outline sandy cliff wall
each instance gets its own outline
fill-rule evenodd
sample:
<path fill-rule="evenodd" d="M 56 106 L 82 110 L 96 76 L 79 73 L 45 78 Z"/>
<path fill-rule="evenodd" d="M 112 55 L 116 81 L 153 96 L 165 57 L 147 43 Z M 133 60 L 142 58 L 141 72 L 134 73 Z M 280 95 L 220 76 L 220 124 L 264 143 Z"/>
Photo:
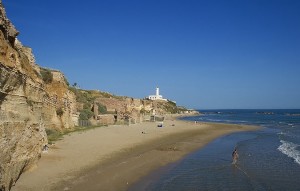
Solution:
<path fill-rule="evenodd" d="M 44 82 L 41 75 L 41 69 L 35 62 L 31 49 L 22 45 L 16 38 L 19 33 L 7 18 L 5 11 L 0 0 L 0 190 L 9 190 L 23 171 L 35 165 L 40 156 L 43 146 L 48 143 L 45 128 L 54 128 L 58 129 L 67 128 L 71 128 L 75 125 L 72 120 L 72 115 L 75 111 L 74 107 L 76 100 L 75 95 L 69 91 L 67 85 L 61 78 L 64 78 L 60 72 L 52 71 L 53 75 L 53 80 L 49 83 Z"/>
<path fill-rule="evenodd" d="M 168 101 L 156 101 L 144 99 L 137 99 L 125 97 L 113 97 L 115 96 L 107 97 L 100 97 L 95 98 L 94 103 L 98 103 L 106 107 L 108 113 L 116 116 L 116 121 L 111 118 L 111 120 L 108 120 L 103 116 L 101 116 L 101 112 L 97 112 L 100 114 L 99 119 L 100 124 L 104 124 L 108 121 L 108 124 L 119 122 L 121 123 L 125 121 L 129 121 L 131 123 L 139 123 L 148 118 L 149 120 L 151 115 L 159 115 L 157 116 L 168 114 L 179 113 L 187 110 L 181 108 L 177 107 L 175 103 Z M 101 118 L 105 119 L 105 122 L 101 123 Z"/>

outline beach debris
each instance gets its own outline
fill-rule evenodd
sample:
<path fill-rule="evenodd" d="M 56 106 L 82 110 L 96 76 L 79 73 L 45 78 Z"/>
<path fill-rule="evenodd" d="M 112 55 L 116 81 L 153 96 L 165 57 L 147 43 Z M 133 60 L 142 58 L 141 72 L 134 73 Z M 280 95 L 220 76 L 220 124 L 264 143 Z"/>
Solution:
<path fill-rule="evenodd" d="M 161 123 L 158 123 L 157 127 L 163 127 L 163 122 L 159 122 Z"/>

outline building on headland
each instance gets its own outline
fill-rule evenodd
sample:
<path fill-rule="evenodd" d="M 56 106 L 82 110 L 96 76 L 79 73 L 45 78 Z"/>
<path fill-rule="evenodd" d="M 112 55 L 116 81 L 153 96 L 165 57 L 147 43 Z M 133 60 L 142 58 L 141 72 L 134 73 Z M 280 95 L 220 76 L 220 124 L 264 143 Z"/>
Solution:
<path fill-rule="evenodd" d="M 153 100 L 168 101 L 168 100 L 163 98 L 163 96 L 159 94 L 159 89 L 157 86 L 156 91 L 156 95 L 150 95 L 149 94 L 148 99 Z"/>

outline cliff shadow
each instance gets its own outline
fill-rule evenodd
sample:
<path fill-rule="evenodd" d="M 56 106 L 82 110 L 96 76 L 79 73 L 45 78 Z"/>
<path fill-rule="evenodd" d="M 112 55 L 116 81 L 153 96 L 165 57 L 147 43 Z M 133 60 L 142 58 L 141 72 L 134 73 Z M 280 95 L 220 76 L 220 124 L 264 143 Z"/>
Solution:
<path fill-rule="evenodd" d="M 0 107 L 2 105 L 3 101 L 4 101 L 6 96 L 7 96 L 7 94 L 0 92 Z"/>

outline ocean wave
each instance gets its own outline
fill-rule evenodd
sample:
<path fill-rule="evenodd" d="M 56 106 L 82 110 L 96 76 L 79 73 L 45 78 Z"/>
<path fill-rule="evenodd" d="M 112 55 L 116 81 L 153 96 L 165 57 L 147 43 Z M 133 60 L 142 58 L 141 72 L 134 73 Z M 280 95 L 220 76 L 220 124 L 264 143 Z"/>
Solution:
<path fill-rule="evenodd" d="M 300 113 L 287 113 L 284 115 L 293 116 L 300 116 Z"/>
<path fill-rule="evenodd" d="M 282 143 L 278 148 L 279 152 L 280 150 L 281 152 L 289 157 L 294 159 L 294 161 L 300 165 L 300 151 L 296 149 L 298 148 L 296 147 L 300 147 L 299 146 L 298 144 L 295 144 L 291 142 L 281 140 L 280 142 Z"/>
<path fill-rule="evenodd" d="M 283 132 L 280 132 L 276 134 L 280 135 L 287 135 L 287 133 Z"/>
<path fill-rule="evenodd" d="M 203 120 L 212 121 L 222 121 L 218 119 L 205 118 L 203 118 Z"/>

